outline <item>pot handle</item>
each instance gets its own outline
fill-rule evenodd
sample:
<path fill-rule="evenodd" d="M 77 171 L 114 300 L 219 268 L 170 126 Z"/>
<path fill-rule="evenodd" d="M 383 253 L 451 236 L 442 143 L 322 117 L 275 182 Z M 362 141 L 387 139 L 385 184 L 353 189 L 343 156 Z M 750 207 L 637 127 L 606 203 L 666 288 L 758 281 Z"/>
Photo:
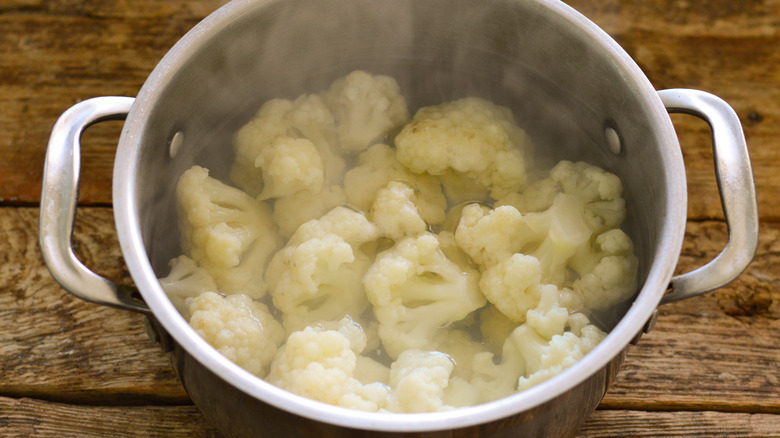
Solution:
<path fill-rule="evenodd" d="M 702 91 L 689 89 L 669 89 L 658 92 L 669 113 L 685 113 L 701 118 L 711 126 L 716 176 L 723 210 L 729 233 L 727 244 L 720 254 L 705 265 L 691 272 L 673 277 L 669 286 L 670 290 L 662 299 L 661 304 L 695 296 L 720 288 L 735 279 L 747 268 L 757 250 L 758 232 L 758 218 L 756 194 L 746 142 L 738 116 L 728 104 L 718 97 Z"/>
<path fill-rule="evenodd" d="M 117 284 L 94 273 L 81 263 L 74 254 L 71 241 L 77 204 L 80 166 L 80 139 L 83 132 L 91 125 L 105 120 L 125 120 L 135 98 L 109 96 L 85 100 L 73 106 L 63 113 L 54 125 L 47 149 L 42 187 L 39 227 L 39 240 L 44 261 L 54 278 L 65 290 L 82 299 L 91 302 L 151 315 L 149 308 L 138 297 L 138 291 L 134 287 Z"/>

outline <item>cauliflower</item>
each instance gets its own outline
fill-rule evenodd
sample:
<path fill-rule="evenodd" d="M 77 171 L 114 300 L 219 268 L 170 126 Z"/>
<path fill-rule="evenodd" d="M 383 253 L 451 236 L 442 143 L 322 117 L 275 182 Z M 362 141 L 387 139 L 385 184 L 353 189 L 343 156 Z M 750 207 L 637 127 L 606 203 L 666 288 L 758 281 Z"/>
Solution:
<path fill-rule="evenodd" d="M 318 95 L 303 95 L 294 100 L 272 99 L 263 105 L 253 119 L 239 130 L 234 140 L 235 158 L 230 173 L 231 180 L 251 195 L 256 196 L 262 192 L 264 181 L 267 177 L 262 168 L 264 150 L 271 147 L 279 138 L 300 139 L 307 139 L 314 145 L 319 153 L 323 169 L 324 179 L 327 185 L 337 184 L 343 175 L 345 162 L 335 152 L 337 148 L 337 136 L 334 117 Z"/>
<path fill-rule="evenodd" d="M 305 190 L 290 196 L 284 197 L 276 200 L 273 209 L 273 217 L 279 229 L 280 236 L 290 237 L 300 225 L 310 220 L 319 218 L 335 207 L 347 204 L 347 198 L 342 188 L 337 185 L 333 185 L 316 192 Z"/>
<path fill-rule="evenodd" d="M 437 237 L 429 232 L 419 236 L 407 238 L 398 242 L 390 249 L 378 254 L 375 261 L 368 270 L 363 279 L 368 299 L 373 306 L 375 316 L 379 322 L 379 335 L 386 351 L 390 357 L 395 358 L 403 351 L 409 349 L 430 349 L 435 341 L 436 332 L 452 323 L 460 320 L 485 304 L 485 299 L 478 287 L 478 272 L 471 270 L 465 270 L 447 258 L 441 251 Z"/>
<path fill-rule="evenodd" d="M 189 313 L 188 306 L 184 304 L 186 299 L 198 296 L 202 293 L 208 291 L 217 292 L 217 287 L 215 282 L 205 269 L 198 267 L 196 263 L 190 258 L 184 255 L 182 255 L 169 261 L 170 270 L 169 274 L 165 277 L 159 279 L 161 286 L 173 304 L 185 318 L 188 318 Z"/>
<path fill-rule="evenodd" d="M 549 178 L 545 178 L 537 181 L 527 186 L 519 192 L 513 192 L 502 198 L 496 202 L 495 206 L 511 205 L 521 213 L 537 212 L 541 212 L 551 207 L 555 196 L 562 191 L 557 182 Z"/>
<path fill-rule="evenodd" d="M 360 410 L 386 412 L 434 412 L 491 401 L 547 380 L 582 358 L 607 335 L 598 327 L 604 312 L 630 298 L 636 289 L 638 264 L 630 238 L 619 228 L 626 215 L 620 178 L 586 162 L 561 161 L 544 174 L 530 166 L 533 146 L 508 109 L 478 98 L 466 98 L 420 109 L 411 120 L 398 84 L 390 77 L 355 70 L 320 93 L 267 101 L 234 138 L 235 159 L 229 173 L 239 190 L 211 178 L 206 169 L 195 166 L 183 174 L 176 189 L 183 255 L 170 261 L 171 271 L 159 282 L 174 304 L 200 335 L 232 361 L 285 390 L 326 403 Z M 257 301 L 269 292 L 268 306 Z"/>
<path fill-rule="evenodd" d="M 607 335 L 589 322 L 587 317 L 581 313 L 571 314 L 564 304 L 568 294 L 553 285 L 543 285 L 541 289 L 541 297 L 538 307 L 527 311 L 526 322 L 514 329 L 504 343 L 500 363 L 496 364 L 492 353 L 480 353 L 475 356 L 473 363 L 474 377 L 471 382 L 485 397 L 484 401 L 495 400 L 540 383 L 558 374 L 573 364 L 594 348 Z"/>
<path fill-rule="evenodd" d="M 580 274 L 580 278 L 574 281 L 573 289 L 583 297 L 585 307 L 596 310 L 604 310 L 631 297 L 636 292 L 638 261 L 633 252 L 633 245 L 629 236 L 620 229 L 612 229 L 597 236 L 591 246 L 584 248 L 575 255 L 570 263 L 573 269 Z"/>
<path fill-rule="evenodd" d="M 365 212 L 369 211 L 378 191 L 392 181 L 401 181 L 415 190 L 416 198 L 415 204 L 422 218 L 429 224 L 439 224 L 445 220 L 446 199 L 442 193 L 440 184 L 437 178 L 424 174 L 413 174 L 396 160 L 395 151 L 390 146 L 383 144 L 377 144 L 367 149 L 359 155 L 357 165 L 345 174 L 343 186 L 349 203 L 355 207 Z"/>
<path fill-rule="evenodd" d="M 554 287 L 547 287 L 543 292 L 539 307 L 528 312 L 526 324 L 520 326 L 510 336 L 523 353 L 524 367 L 523 375 L 518 379 L 518 390 L 524 390 L 540 383 L 558 374 L 582 358 L 604 339 L 606 333 L 590 323 L 587 317 L 581 313 L 570 314 L 568 309 L 562 305 L 562 294 Z"/>
<path fill-rule="evenodd" d="M 262 170 L 264 185 L 263 191 L 259 194 L 258 199 L 262 200 L 293 195 L 303 190 L 317 192 L 322 189 L 324 171 L 319 152 L 312 142 L 304 138 L 278 137 L 268 146 L 261 150 L 254 164 Z"/>
<path fill-rule="evenodd" d="M 372 222 L 377 225 L 382 235 L 395 240 L 408 236 L 419 235 L 427 230 L 427 225 L 420 215 L 416 206 L 414 190 L 402 182 L 392 181 L 378 191 L 369 215 Z"/>
<path fill-rule="evenodd" d="M 511 205 L 522 213 L 545 211 L 552 206 L 555 197 L 562 192 L 583 201 L 586 221 L 593 232 L 597 234 L 619 226 L 625 218 L 625 202 L 622 197 L 622 183 L 617 176 L 600 168 L 584 162 L 573 162 L 564 160 L 555 165 L 550 171 L 548 177 L 537 181 L 516 193 L 510 193 L 498 200 L 495 206 Z"/>
<path fill-rule="evenodd" d="M 321 326 L 308 326 L 302 330 L 291 333 L 286 343 L 278 352 L 272 363 L 267 379 L 270 383 L 299 395 L 333 405 L 367 411 L 377 411 L 384 408 L 390 390 L 385 384 L 378 382 L 364 384 L 355 377 L 360 345 L 365 346 L 365 336 L 356 338 L 340 330 L 328 330 Z M 341 320 L 345 324 L 352 324 L 347 320 Z"/>
<path fill-rule="evenodd" d="M 478 400 L 476 389 L 461 379 L 451 377 L 454 365 L 450 357 L 443 353 L 435 351 L 413 350 L 405 350 L 390 367 L 390 384 L 392 391 L 387 401 L 386 409 L 391 412 L 417 413 L 443 411 L 452 409 L 456 407 L 474 405 Z"/>
<path fill-rule="evenodd" d="M 224 184 L 209 176 L 207 169 L 194 165 L 182 174 L 177 185 L 177 197 L 183 249 L 195 262 L 212 276 L 220 292 L 231 294 L 243 293 L 257 299 L 265 295 L 267 288 L 262 276 L 262 271 L 268 259 L 281 243 L 276 231 L 268 206 L 255 200 L 242 191 Z"/>
<path fill-rule="evenodd" d="M 360 152 L 389 133 L 407 122 L 410 116 L 404 98 L 400 93 L 400 89 L 394 78 L 382 75 L 373 75 L 363 71 L 357 70 L 334 82 L 329 89 L 322 94 L 323 101 L 331 109 L 336 121 L 338 136 L 342 149 L 351 152 Z"/>
<path fill-rule="evenodd" d="M 194 298 L 188 298 L 186 302 L 191 315 L 189 323 L 198 334 L 228 359 L 253 374 L 264 377 L 266 367 L 272 360 L 277 349 L 284 339 L 284 329 L 270 314 L 268 309 L 264 304 L 254 301 L 246 295 L 238 294 L 225 297 L 213 292 L 205 292 Z"/>
<path fill-rule="evenodd" d="M 519 190 L 527 183 L 526 163 L 531 147 L 529 138 L 515 123 L 513 116 L 508 108 L 498 106 L 480 98 L 465 98 L 439 105 L 421 108 L 395 138 L 395 144 L 398 152 L 398 161 L 415 173 L 428 173 L 432 175 L 440 175 L 453 171 L 472 180 L 479 187 L 487 188 L 494 200 Z M 456 185 L 464 185 L 455 178 Z M 446 190 L 450 194 L 456 190 Z"/>
<path fill-rule="evenodd" d="M 488 268 L 518 252 L 535 257 L 540 261 L 542 268 L 542 281 L 546 283 L 561 283 L 568 280 L 567 262 L 582 246 L 587 244 L 592 232 L 586 221 L 582 203 L 579 199 L 573 196 L 561 193 L 554 198 L 552 206 L 543 212 L 534 212 L 523 215 L 511 206 L 502 206 L 491 210 L 476 204 L 466 206 L 455 234 L 457 243 L 478 263 Z"/>
<path fill-rule="evenodd" d="M 284 313 L 283 322 L 288 331 L 297 330 L 308 324 L 341 318 L 346 315 L 357 318 L 368 306 L 361 279 L 371 263 L 370 255 L 360 250 L 361 245 L 378 238 L 378 231 L 362 214 L 343 207 L 337 207 L 317 221 L 313 220 L 301 225 L 283 248 L 274 255 L 265 272 L 265 279 L 269 286 L 274 305 Z"/>
<path fill-rule="evenodd" d="M 489 302 L 493 304 L 497 309 L 515 323 L 523 323 L 527 312 L 537 306 L 540 298 L 539 287 L 541 283 L 542 269 L 538 259 L 524 254 L 516 253 L 484 271 L 480 281 L 480 288 Z"/>
<path fill-rule="evenodd" d="M 622 184 L 620 178 L 613 174 L 600 168 L 584 162 L 574 162 L 564 160 L 555 165 L 550 172 L 550 179 L 559 184 L 563 193 L 575 196 L 585 202 L 585 209 L 590 227 L 596 234 L 619 226 L 625 218 L 625 202 L 622 197 Z"/>

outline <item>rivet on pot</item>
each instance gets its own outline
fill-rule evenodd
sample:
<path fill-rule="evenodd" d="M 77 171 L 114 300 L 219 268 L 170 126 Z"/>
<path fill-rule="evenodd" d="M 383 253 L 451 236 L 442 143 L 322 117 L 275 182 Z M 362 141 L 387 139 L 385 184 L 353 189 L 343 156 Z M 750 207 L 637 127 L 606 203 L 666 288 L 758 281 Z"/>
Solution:
<path fill-rule="evenodd" d="M 171 158 L 175 157 L 183 142 L 183 131 L 179 131 L 174 134 L 169 143 L 169 154 Z"/>
<path fill-rule="evenodd" d="M 622 143 L 619 135 L 615 129 L 611 127 L 606 127 L 604 133 L 608 148 L 615 154 L 620 154 L 622 147 Z"/>

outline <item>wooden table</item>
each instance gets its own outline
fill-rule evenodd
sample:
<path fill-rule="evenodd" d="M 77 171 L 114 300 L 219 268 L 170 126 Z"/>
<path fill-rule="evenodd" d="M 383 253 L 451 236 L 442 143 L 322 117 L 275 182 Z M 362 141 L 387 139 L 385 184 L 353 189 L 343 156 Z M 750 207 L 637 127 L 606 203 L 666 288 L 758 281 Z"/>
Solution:
<path fill-rule="evenodd" d="M 219 0 L 144 0 L 103 2 L 70 0 L 3 0 L 0 6 L 0 222 L 6 241 L 0 252 L 0 436 L 218 436 L 216 432 L 190 402 L 160 348 L 146 337 L 141 316 L 79 301 L 57 287 L 42 264 L 37 241 L 38 202 L 45 149 L 52 124 L 65 109 L 82 99 L 103 95 L 135 95 L 156 63 L 181 35 L 223 2 Z M 761 214 L 760 245 L 753 265 L 735 282 L 711 294 L 662 307 L 656 328 L 630 351 L 616 383 L 578 436 L 780 436 L 780 157 L 780 0 L 573 1 L 569 2 L 609 32 L 640 65 L 656 88 L 687 87 L 712 91 L 732 104 L 743 124 L 753 162 Z M 81 195 L 75 239 L 78 254 L 87 265 L 115 281 L 129 282 L 113 228 L 110 189 L 113 155 L 121 124 L 113 121 L 90 129 L 84 136 Z M 685 272 L 710 260 L 726 242 L 726 228 L 718 201 L 708 126 L 688 116 L 674 116 L 685 158 L 690 194 L 687 234 L 678 270 Z"/>

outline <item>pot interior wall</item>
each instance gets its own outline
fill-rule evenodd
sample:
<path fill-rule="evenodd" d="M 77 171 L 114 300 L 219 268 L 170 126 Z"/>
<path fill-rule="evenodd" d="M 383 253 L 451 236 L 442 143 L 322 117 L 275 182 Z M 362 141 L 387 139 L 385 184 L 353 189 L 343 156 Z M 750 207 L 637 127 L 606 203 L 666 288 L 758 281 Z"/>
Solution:
<path fill-rule="evenodd" d="M 143 97 L 155 95 L 155 100 L 136 101 L 145 107 L 143 134 L 122 147 L 138 147 L 135 186 L 142 232 L 150 259 L 158 277 L 167 274 L 168 259 L 180 254 L 174 196 L 177 177 L 194 163 L 210 168 L 212 175 L 225 181 L 233 157 L 232 138 L 237 129 L 249 120 L 264 101 L 274 97 L 293 98 L 302 93 L 323 90 L 334 79 L 357 68 L 396 77 L 412 111 L 422 106 L 466 96 L 480 96 L 511 108 L 536 145 L 536 162 L 545 167 L 560 159 L 584 160 L 616 172 L 623 180 L 628 209 L 626 229 L 634 240 L 640 261 L 640 286 L 653 262 L 666 207 L 667 179 L 661 157 L 666 147 L 648 121 L 648 103 L 605 50 L 594 43 L 594 38 L 536 3 L 521 1 L 446 0 L 350 1 L 287 0 L 252 6 L 234 20 L 215 21 L 220 25 L 190 34 L 157 68 L 168 69 L 162 80 L 146 83 Z M 606 126 L 616 127 L 624 146 L 618 155 L 609 150 L 603 133 Z M 183 144 L 173 158 L 169 152 L 169 142 L 176 132 L 183 132 Z"/>

